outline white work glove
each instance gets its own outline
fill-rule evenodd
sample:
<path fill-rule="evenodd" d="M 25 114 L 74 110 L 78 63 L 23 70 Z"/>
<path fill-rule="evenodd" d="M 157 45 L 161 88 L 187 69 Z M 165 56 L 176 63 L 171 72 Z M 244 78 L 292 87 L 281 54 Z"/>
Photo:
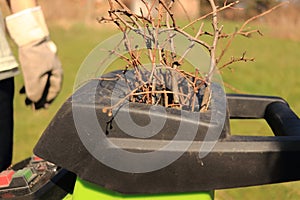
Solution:
<path fill-rule="evenodd" d="M 42 11 L 40 7 L 33 7 L 35 8 L 30 8 L 6 17 L 6 22 L 7 28 L 13 40 L 15 41 L 19 48 L 19 59 L 22 69 L 25 87 L 21 92 L 25 92 L 27 97 L 25 101 L 26 105 L 32 104 L 37 109 L 47 107 L 56 97 L 61 89 L 63 75 L 63 71 L 59 60 L 56 53 L 57 52 L 55 44 L 49 39 L 49 32 Z"/>

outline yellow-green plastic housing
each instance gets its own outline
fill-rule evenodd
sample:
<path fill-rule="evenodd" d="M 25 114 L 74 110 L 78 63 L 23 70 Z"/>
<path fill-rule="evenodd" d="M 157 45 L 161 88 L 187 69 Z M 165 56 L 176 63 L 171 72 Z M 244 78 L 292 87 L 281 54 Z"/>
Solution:
<path fill-rule="evenodd" d="M 214 192 L 204 192 L 182 193 L 159 194 L 152 195 L 146 194 L 145 195 L 139 194 L 134 195 L 134 194 L 127 195 L 118 193 L 116 192 L 110 191 L 94 184 L 84 181 L 78 178 L 77 179 L 74 191 L 72 198 L 74 200 L 83 200 L 87 199 L 92 200 L 124 200 L 122 199 L 131 200 L 143 200 L 147 199 L 152 200 L 203 200 L 213 200 L 214 198 Z"/>

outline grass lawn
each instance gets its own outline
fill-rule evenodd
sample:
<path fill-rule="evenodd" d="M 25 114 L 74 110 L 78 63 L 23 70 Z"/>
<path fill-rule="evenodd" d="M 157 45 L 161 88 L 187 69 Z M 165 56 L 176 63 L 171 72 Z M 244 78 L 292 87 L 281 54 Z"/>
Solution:
<path fill-rule="evenodd" d="M 233 49 L 234 55 L 238 55 L 247 50 L 247 54 L 251 57 L 255 57 L 256 62 L 235 64 L 231 70 L 226 69 L 222 71 L 222 76 L 225 82 L 230 84 L 245 93 L 271 95 L 280 96 L 287 100 L 294 111 L 300 114 L 300 90 L 298 87 L 300 84 L 300 65 L 299 56 L 300 42 L 266 37 L 257 37 L 250 39 L 238 38 L 233 45 Z M 72 94 L 73 84 L 77 71 L 84 59 L 93 48 L 100 42 L 111 35 L 111 30 L 107 29 L 102 30 L 98 29 L 87 28 L 83 25 L 76 25 L 68 29 L 65 29 L 52 24 L 51 29 L 52 38 L 57 44 L 59 51 L 59 55 L 62 61 L 64 70 L 64 83 L 62 92 L 57 99 L 49 109 L 40 111 L 33 112 L 30 108 L 24 106 L 24 96 L 19 96 L 18 91 L 22 85 L 22 76 L 17 76 L 16 81 L 15 110 L 15 132 L 14 163 L 15 163 L 31 155 L 32 149 L 40 136 L 64 101 Z M 281 200 L 284 199 L 300 199 L 300 182 L 289 183 L 255 187 L 216 191 L 216 200 L 244 199 L 242 200 L 263 199 Z M 269 129 L 263 121 L 252 120 L 246 122 L 236 121 L 232 122 L 232 132 L 235 134 L 258 135 L 266 135 L 271 134 Z"/>

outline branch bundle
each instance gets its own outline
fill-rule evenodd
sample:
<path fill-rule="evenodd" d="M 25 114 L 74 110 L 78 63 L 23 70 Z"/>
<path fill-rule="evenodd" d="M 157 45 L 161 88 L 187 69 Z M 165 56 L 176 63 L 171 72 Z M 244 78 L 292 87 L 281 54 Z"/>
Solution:
<path fill-rule="evenodd" d="M 216 70 L 225 68 L 236 62 L 246 61 L 253 61 L 255 58 L 247 58 L 245 52 L 238 58 L 232 56 L 230 60 L 221 66 L 218 65 L 225 54 L 230 47 L 234 38 L 238 35 L 249 37 L 253 33 L 260 33 L 260 30 L 246 30 L 246 26 L 252 21 L 274 10 L 277 6 L 266 12 L 249 19 L 238 29 L 232 33 L 224 33 L 223 26 L 219 24 L 218 14 L 224 10 L 234 8 L 240 1 L 234 1 L 229 3 L 225 0 L 221 6 L 216 5 L 215 0 L 208 0 L 211 7 L 211 12 L 189 22 L 186 26 L 180 27 L 173 10 L 175 4 L 180 2 L 180 0 L 140 0 L 142 5 L 138 12 L 134 12 L 129 8 L 120 0 L 108 0 L 110 7 L 108 11 L 108 16 L 99 18 L 99 23 L 114 23 L 123 34 L 123 44 L 127 51 L 126 55 L 122 54 L 115 50 L 110 52 L 115 55 L 124 62 L 125 67 L 122 75 L 118 77 L 126 82 L 130 91 L 120 102 L 108 109 L 112 109 L 115 106 L 120 106 L 123 100 L 128 99 L 129 101 L 182 109 L 186 109 L 192 111 L 206 111 L 209 107 L 211 91 L 210 86 L 213 75 Z M 185 67 L 188 63 L 185 58 L 196 45 L 201 45 L 209 54 L 210 63 L 209 70 L 205 72 L 201 72 L 195 65 L 193 73 L 186 71 Z M 176 53 L 176 44 L 175 40 L 178 35 L 183 36 L 190 44 L 181 56 Z M 220 39 L 226 39 L 227 43 L 223 49 L 217 53 L 218 45 Z M 134 73 L 134 79 L 127 78 L 126 74 L 131 69 Z M 211 21 L 212 29 L 206 28 L 205 23 Z"/>

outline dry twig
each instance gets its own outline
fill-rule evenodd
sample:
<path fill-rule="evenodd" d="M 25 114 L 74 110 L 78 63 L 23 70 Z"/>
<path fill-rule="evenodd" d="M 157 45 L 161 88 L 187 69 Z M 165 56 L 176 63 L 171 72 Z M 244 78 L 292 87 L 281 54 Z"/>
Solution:
<path fill-rule="evenodd" d="M 134 86 L 127 95 L 114 105 L 105 110 L 110 110 L 121 105 L 127 99 L 134 102 L 141 102 L 156 105 L 162 105 L 168 107 L 177 108 L 188 107 L 192 111 L 196 111 L 196 105 L 197 95 L 204 93 L 200 107 L 200 111 L 206 111 L 209 107 L 211 96 L 211 84 L 213 75 L 216 70 L 220 70 L 227 67 L 236 62 L 246 61 L 254 61 L 254 58 L 246 58 L 246 52 L 239 58 L 232 56 L 231 59 L 220 66 L 220 62 L 230 47 L 235 37 L 238 35 L 249 37 L 254 33 L 263 34 L 258 30 L 247 30 L 245 29 L 248 24 L 256 19 L 266 15 L 286 3 L 281 3 L 267 11 L 251 18 L 245 21 L 241 27 L 232 33 L 228 34 L 223 32 L 223 27 L 219 22 L 218 16 L 223 10 L 232 9 L 240 2 L 238 1 L 230 2 L 224 1 L 223 5 L 217 6 L 214 0 L 208 0 L 211 11 L 196 19 L 192 20 L 189 19 L 189 23 L 181 28 L 177 24 L 173 9 L 176 3 L 182 4 L 177 0 L 153 0 L 149 2 L 145 0 L 140 0 L 146 9 L 140 9 L 140 13 L 134 13 L 120 0 L 108 0 L 110 7 L 107 17 L 98 18 L 99 23 L 114 23 L 124 35 L 123 42 L 129 54 L 124 55 L 118 52 L 116 48 L 108 52 L 118 57 L 126 63 L 126 68 L 122 76 L 116 77 L 119 79 L 124 79 L 125 83 L 130 84 Z M 209 54 L 210 60 L 210 66 L 205 77 L 201 77 L 199 70 L 196 68 L 194 73 L 190 73 L 182 69 L 187 56 L 196 45 L 199 45 L 205 48 Z M 183 55 L 177 55 L 176 49 L 175 38 L 177 34 L 183 36 L 191 44 L 183 51 Z M 129 37 L 130 33 L 135 33 L 137 37 L 142 37 L 146 49 L 137 50 L 135 42 Z M 212 31 L 205 30 L 205 21 L 211 16 Z M 130 68 L 134 71 L 135 79 L 130 81 L 126 76 L 126 73 Z M 225 47 L 217 54 L 219 40 L 227 40 Z M 188 27 L 194 30 L 198 22 L 200 27 L 194 35 L 187 31 Z M 145 55 L 152 68 L 150 69 L 146 68 Z M 201 37 L 206 36 L 211 37 L 211 43 Z M 164 32 L 167 36 L 162 41 L 160 37 Z M 183 9 L 186 14 L 189 12 Z"/>

